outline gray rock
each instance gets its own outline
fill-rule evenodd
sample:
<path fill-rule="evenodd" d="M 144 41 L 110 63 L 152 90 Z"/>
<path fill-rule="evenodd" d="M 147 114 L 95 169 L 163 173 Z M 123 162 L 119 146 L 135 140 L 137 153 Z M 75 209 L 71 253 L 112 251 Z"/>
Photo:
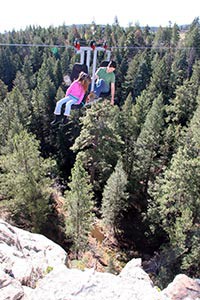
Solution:
<path fill-rule="evenodd" d="M 19 281 L 6 274 L 2 271 L 0 269 L 0 300 L 20 300 L 24 299 L 25 300 L 25 297 L 23 289 Z"/>
<path fill-rule="evenodd" d="M 152 283 L 148 276 L 145 276 L 144 271 L 140 268 L 136 266 L 137 270 L 131 267 L 132 262 L 124 268 L 127 269 L 117 276 L 109 273 L 102 273 L 87 269 L 84 272 L 76 269 L 68 269 L 65 267 L 61 267 L 57 268 L 51 272 L 44 278 L 39 281 L 37 286 L 32 293 L 31 300 L 41 299 L 50 300 L 70 300 L 74 299 L 83 300 L 114 300 L 118 299 L 123 300 L 162 300 L 166 299 L 152 285 Z M 134 266 L 134 259 L 133 264 Z"/>
<path fill-rule="evenodd" d="M 34 234 L 10 225 L 2 220 L 0 220 L 0 269 L 4 272 L 11 275 L 11 276 L 19 281 L 23 285 L 28 286 L 34 288 L 36 283 L 39 278 L 43 277 L 49 268 L 53 268 L 61 264 L 65 264 L 67 259 L 67 255 L 65 251 L 59 246 L 45 237 L 38 234 Z"/>
<path fill-rule="evenodd" d="M 180 274 L 176 276 L 172 283 L 169 284 L 162 292 L 162 294 L 167 296 L 171 300 L 200 300 L 200 284 L 198 280 L 195 280 L 190 278 L 184 274 Z"/>
<path fill-rule="evenodd" d="M 10 225 L 2 220 L 0 220 L 0 300 L 104 300 L 200 300 L 200 284 L 198 280 L 194 280 L 182 274 L 178 275 L 172 283 L 167 288 L 162 291 L 158 291 L 148 275 L 143 269 L 141 263 L 141 259 L 132 259 L 124 268 L 119 275 L 115 275 L 108 273 L 101 273 L 91 269 L 87 269 L 83 271 L 76 269 L 69 269 L 66 267 L 67 255 L 64 250 L 53 242 L 41 235 L 28 232 Z"/>

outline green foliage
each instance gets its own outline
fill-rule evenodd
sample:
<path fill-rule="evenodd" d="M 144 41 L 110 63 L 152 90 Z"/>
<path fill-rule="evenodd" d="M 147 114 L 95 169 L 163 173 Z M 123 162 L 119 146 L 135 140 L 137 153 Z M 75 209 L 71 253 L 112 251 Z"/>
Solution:
<path fill-rule="evenodd" d="M 78 152 L 78 156 L 83 162 L 85 167 L 88 171 L 95 190 L 101 190 L 112 171 L 112 169 L 115 165 L 120 154 L 120 151 L 122 144 L 120 137 L 117 133 L 115 129 L 115 118 L 119 111 L 117 107 L 113 107 L 107 102 L 102 103 L 98 103 L 87 110 L 86 115 L 82 119 L 82 128 L 80 133 L 71 149 Z"/>
<path fill-rule="evenodd" d="M 0 104 L 5 97 L 6 97 L 7 91 L 7 87 L 4 82 L 0 79 Z"/>
<path fill-rule="evenodd" d="M 50 273 L 53 269 L 53 267 L 51 266 L 47 266 L 45 273 L 46 274 Z"/>
<path fill-rule="evenodd" d="M 176 24 L 153 30 L 149 27 L 142 28 L 137 24 L 122 28 L 116 17 L 113 24 L 103 26 L 95 24 L 79 26 L 65 26 L 44 28 L 31 26 L 24 30 L 8 32 L 0 35 L 1 42 L 12 46 L 0 46 L 0 159 L 1 163 L 0 198 L 4 198 L 17 222 L 40 232 L 44 225 L 46 217 L 51 211 L 48 201 L 52 185 L 64 192 L 72 169 L 76 167 L 76 172 L 86 176 L 74 162 L 76 157 L 88 174 L 92 187 L 88 187 L 88 182 L 82 183 L 89 202 L 90 198 L 86 192 L 87 188 L 94 190 L 93 201 L 97 205 L 96 212 L 99 217 L 104 190 L 109 194 L 108 182 L 115 192 L 117 179 L 115 167 L 120 158 L 123 162 L 123 168 L 128 179 L 127 190 L 121 189 L 129 194 L 129 205 L 125 210 L 121 207 L 114 222 L 115 230 L 119 230 L 128 246 L 134 245 L 141 256 L 146 252 L 151 253 L 157 251 L 162 258 L 158 276 L 164 285 L 179 272 L 184 272 L 192 276 L 199 276 L 199 233 L 198 229 L 199 215 L 199 154 L 200 142 L 199 138 L 200 102 L 199 98 L 200 70 L 200 38 L 200 26 L 198 17 L 190 25 L 180 29 Z M 63 83 L 63 76 L 71 74 L 74 63 L 79 61 L 80 57 L 73 48 L 73 42 L 76 37 L 87 45 L 92 38 L 99 44 L 106 40 L 112 52 L 111 57 L 117 62 L 116 75 L 116 105 L 112 106 L 106 101 L 72 112 L 72 119 L 64 129 L 50 127 L 56 101 L 64 96 L 66 88 Z M 76 189 L 78 183 L 67 188 L 71 195 L 65 200 L 72 204 L 80 195 Z M 44 44 L 50 47 L 15 47 L 14 43 Z M 80 242 L 85 245 L 89 230 L 87 226 Z M 97 65 L 106 58 L 102 52 L 97 58 Z M 56 159 L 58 170 L 52 169 L 52 158 Z M 69 220 L 72 225 L 73 213 L 68 206 L 67 214 L 71 211 Z M 112 199 L 112 193 L 106 201 L 118 199 L 120 204 L 121 198 Z M 47 176 L 48 171 L 54 179 L 53 183 Z M 56 45 L 56 53 L 52 53 L 52 45 Z M 74 228 L 70 225 L 68 229 L 71 235 Z M 79 251 L 79 243 L 76 239 L 74 243 Z"/>
<path fill-rule="evenodd" d="M 49 159 L 44 160 L 41 156 L 39 150 L 39 143 L 35 138 L 35 137 L 25 131 L 22 131 L 18 134 L 16 134 L 9 139 L 3 150 L 5 154 L 1 155 L 0 160 L 0 166 L 1 170 L 0 179 L 0 193 L 4 198 L 9 200 L 9 204 L 8 208 L 12 213 L 12 218 L 16 220 L 19 218 L 25 219 L 34 232 L 40 232 L 45 222 L 49 209 L 48 203 L 51 192 L 51 187 L 50 189 L 51 182 L 47 175 L 52 169 L 54 165 L 53 161 Z"/>
<path fill-rule="evenodd" d="M 69 189 L 65 192 L 66 204 L 67 217 L 66 218 L 66 233 L 72 238 L 73 242 L 73 246 L 75 251 L 78 259 L 80 253 L 86 248 L 88 235 L 91 229 L 93 219 L 93 215 L 92 210 L 94 205 L 92 200 L 93 196 L 92 186 L 89 181 L 89 177 L 83 166 L 83 164 L 80 159 L 77 159 L 72 170 L 71 180 L 68 185 Z"/>
<path fill-rule="evenodd" d="M 167 269 L 171 269 L 173 265 L 176 265 L 176 271 L 181 272 L 186 271 L 192 276 L 199 276 L 198 265 L 199 255 L 196 247 L 200 240 L 199 229 L 198 227 L 200 215 L 199 202 L 200 204 L 200 158 L 197 151 L 191 145 L 185 146 L 179 148 L 177 153 L 172 157 L 171 165 L 164 173 L 162 177 L 158 177 L 155 184 L 151 189 L 150 193 L 154 200 L 153 202 L 150 202 L 149 213 L 154 229 L 156 224 L 164 229 L 169 239 L 168 245 L 163 245 L 162 249 L 171 249 L 167 252 L 172 255 L 168 256 L 168 261 L 165 267 Z"/>
<path fill-rule="evenodd" d="M 116 232 L 119 227 L 119 224 L 123 216 L 123 212 L 128 208 L 128 203 L 127 182 L 128 184 L 127 176 L 124 170 L 123 169 L 123 165 L 121 160 L 119 160 L 114 170 L 114 171 L 109 178 L 104 188 L 103 194 L 102 205 L 102 215 L 104 223 L 112 230 Z"/>
<path fill-rule="evenodd" d="M 146 117 L 145 122 L 137 139 L 135 147 L 136 159 L 133 168 L 133 172 L 136 173 L 140 181 L 142 180 L 144 185 L 148 184 L 148 180 L 152 180 L 156 170 L 159 166 L 161 157 L 161 147 L 163 138 L 164 112 L 163 98 L 160 94 L 154 101 L 151 108 L 148 113 Z"/>

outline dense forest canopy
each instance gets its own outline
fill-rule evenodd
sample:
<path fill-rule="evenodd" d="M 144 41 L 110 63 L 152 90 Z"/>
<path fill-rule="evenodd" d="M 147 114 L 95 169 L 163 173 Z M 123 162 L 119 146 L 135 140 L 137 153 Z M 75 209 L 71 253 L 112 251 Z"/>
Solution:
<path fill-rule="evenodd" d="M 87 246 L 87 238 L 95 218 L 101 221 L 105 229 L 116 237 L 123 254 L 137 253 L 142 257 L 154 258 L 156 253 L 157 263 L 153 270 L 154 275 L 161 286 L 165 286 L 177 274 L 181 272 L 193 277 L 200 277 L 200 254 L 199 250 L 200 236 L 199 222 L 200 214 L 200 72 L 200 25 L 198 17 L 184 29 L 176 25 L 153 30 L 149 27 L 141 28 L 138 24 L 124 28 L 119 25 L 116 19 L 113 25 L 98 25 L 94 23 L 80 26 L 75 25 L 44 28 L 40 27 L 28 27 L 24 30 L 8 32 L 0 35 L 0 203 L 4 216 L 19 226 L 44 234 L 57 242 L 67 250 L 73 251 L 79 259 L 83 251 Z M 102 45 L 106 41 L 111 53 L 111 58 L 116 61 L 116 97 L 114 106 L 110 105 L 109 99 L 78 110 L 73 110 L 71 120 L 65 128 L 55 129 L 50 126 L 56 101 L 64 97 L 67 86 L 63 80 L 64 75 L 70 75 L 74 64 L 79 61 L 80 57 L 73 45 L 75 39 L 79 39 L 83 45 L 89 45 L 91 40 L 95 40 L 97 45 Z M 59 194 L 65 202 L 62 210 L 57 209 Z M 98 66 L 105 57 L 102 52 L 98 57 Z"/>

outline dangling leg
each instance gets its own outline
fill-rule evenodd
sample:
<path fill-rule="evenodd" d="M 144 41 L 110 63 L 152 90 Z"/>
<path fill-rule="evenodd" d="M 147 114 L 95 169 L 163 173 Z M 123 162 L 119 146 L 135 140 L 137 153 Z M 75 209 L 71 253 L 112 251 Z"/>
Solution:
<path fill-rule="evenodd" d="M 60 123 L 61 121 L 61 115 L 55 115 L 54 118 L 54 120 L 50 123 L 52 127 L 53 126 L 54 126 Z"/>
<path fill-rule="evenodd" d="M 103 79 L 99 79 L 96 84 L 94 89 L 94 93 L 95 93 L 97 97 L 99 97 L 101 93 L 105 93 L 109 92 L 109 87 Z"/>
<path fill-rule="evenodd" d="M 54 112 L 54 119 L 51 123 L 52 126 L 54 126 L 58 124 L 59 122 L 60 124 L 61 118 L 61 113 L 62 105 L 66 103 L 68 99 L 68 97 L 64 97 L 66 98 L 63 98 L 56 103 L 56 106 Z"/>
<path fill-rule="evenodd" d="M 71 107 L 72 105 L 77 103 L 77 100 L 75 99 L 69 98 L 69 99 L 66 104 L 65 107 L 64 117 L 63 119 L 62 126 L 65 126 L 68 122 L 71 110 Z"/>

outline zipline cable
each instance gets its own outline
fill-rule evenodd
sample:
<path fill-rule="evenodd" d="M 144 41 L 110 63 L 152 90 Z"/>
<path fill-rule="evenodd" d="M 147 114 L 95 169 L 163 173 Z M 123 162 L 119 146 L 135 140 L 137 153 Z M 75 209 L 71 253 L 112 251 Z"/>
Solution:
<path fill-rule="evenodd" d="M 117 49 L 142 49 L 140 50 L 149 49 L 164 49 L 169 50 L 167 49 L 180 50 L 189 50 L 193 48 L 191 47 L 181 47 L 163 46 L 110 46 L 112 47 L 107 47 L 112 50 Z M 60 45 L 42 44 L 22 44 L 16 43 L 12 44 L 8 43 L 0 43 L 0 46 L 5 47 L 34 47 L 59 48 L 75 48 L 74 46 L 64 45 Z"/>

